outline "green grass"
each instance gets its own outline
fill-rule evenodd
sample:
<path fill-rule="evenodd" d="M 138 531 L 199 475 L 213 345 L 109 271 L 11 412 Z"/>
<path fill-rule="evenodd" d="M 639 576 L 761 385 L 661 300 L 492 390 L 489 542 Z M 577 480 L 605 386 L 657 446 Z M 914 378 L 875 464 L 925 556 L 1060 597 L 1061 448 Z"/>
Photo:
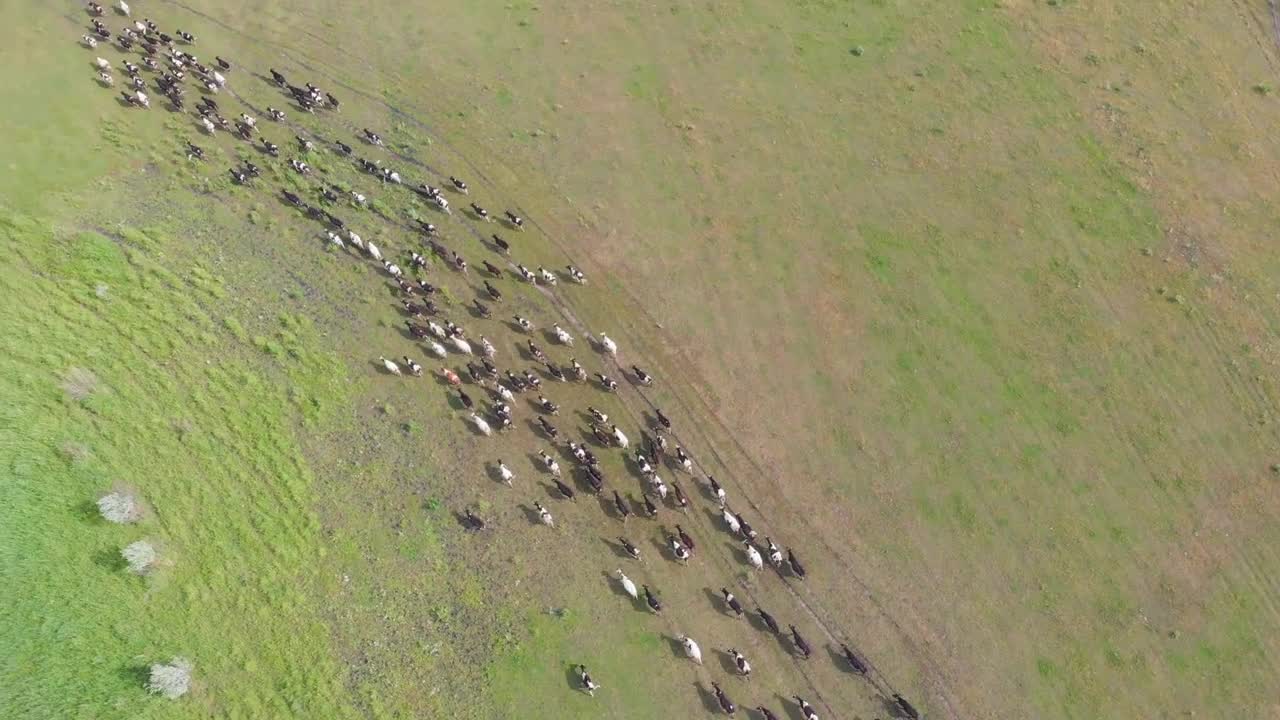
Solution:
<path fill-rule="evenodd" d="M 10 471 L 3 513 L 3 624 L 22 633 L 6 633 L 2 646 L 4 703 L 12 717 L 257 717 L 294 715 L 352 717 L 315 598 L 325 557 L 312 504 L 312 478 L 293 435 L 296 419 L 322 424 L 346 398 L 341 369 L 330 355 L 311 351 L 315 329 L 287 317 L 271 341 L 282 350 L 266 368 L 200 304 L 224 293 L 216 279 L 194 267 L 186 278 L 158 264 L 151 251 L 91 232 L 64 234 L 27 217 L 10 214 L 0 220 L 0 242 L 9 261 L 0 277 L 10 307 L 0 324 L 8 343 L 0 371 L 5 399 L 3 463 Z M 147 697 L 142 684 L 147 665 L 175 655 L 193 658 L 197 685 L 192 697 L 174 705 Z M 100 519 L 92 502 L 114 487 L 130 487 L 144 498 L 151 513 L 136 525 L 114 526 Z M 118 551 L 140 537 L 161 547 L 162 567 L 145 578 L 126 573 Z M 62 386 L 71 368 L 84 368 L 96 378 L 71 393 Z M 159 250 L 173 241 L 153 234 L 149 239 Z"/>

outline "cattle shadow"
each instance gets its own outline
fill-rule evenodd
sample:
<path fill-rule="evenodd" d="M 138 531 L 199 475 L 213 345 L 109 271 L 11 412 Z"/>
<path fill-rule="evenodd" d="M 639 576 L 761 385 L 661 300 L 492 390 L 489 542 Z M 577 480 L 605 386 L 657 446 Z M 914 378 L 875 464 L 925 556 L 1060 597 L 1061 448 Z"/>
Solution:
<path fill-rule="evenodd" d="M 668 551 L 667 545 L 658 538 L 650 536 L 647 541 L 652 548 L 656 556 L 664 560 L 668 560 L 675 562 Z"/>
<path fill-rule="evenodd" d="M 632 516 L 646 520 L 653 520 L 647 514 L 642 500 L 637 500 L 629 493 L 624 496 L 624 501 L 630 511 Z"/>
<path fill-rule="evenodd" d="M 680 660 L 689 660 L 688 656 L 685 651 L 683 644 L 679 637 L 664 634 L 663 637 L 673 658 Z"/>
<path fill-rule="evenodd" d="M 528 349 L 528 343 L 522 344 L 524 345 L 518 344 L 516 346 L 519 357 L 526 363 L 536 363 L 541 364 L 541 361 Z"/>
<path fill-rule="evenodd" d="M 685 470 L 684 465 L 676 455 L 672 454 L 664 454 L 663 460 L 666 467 L 673 473 L 678 473 L 682 475 L 691 475 L 691 473 Z"/>
<path fill-rule="evenodd" d="M 485 468 L 486 476 L 492 481 L 499 484 L 506 485 L 502 478 L 501 473 L 496 463 L 486 463 Z"/>
<path fill-rule="evenodd" d="M 609 514 L 623 522 L 625 528 L 630 515 L 623 512 L 630 513 L 630 507 L 625 499 L 615 490 L 614 490 L 608 499 L 609 504 L 612 509 Z M 621 508 L 618 507 L 619 501 L 621 497 Z"/>
<path fill-rule="evenodd" d="M 546 472 L 545 466 L 540 456 L 536 453 L 527 453 L 524 455 L 535 472 L 540 473 Z"/>
<path fill-rule="evenodd" d="M 613 506 L 612 499 L 607 497 L 603 491 L 599 494 L 594 496 L 598 503 L 602 512 L 608 517 L 612 518 L 616 518 L 616 510 Z"/>
<path fill-rule="evenodd" d="M 465 216 L 477 222 L 492 223 L 492 216 L 483 216 L 471 208 L 469 207 L 461 209 L 461 213 Z"/>
<path fill-rule="evenodd" d="M 578 664 L 574 663 L 569 663 L 565 669 L 565 676 L 566 686 L 570 689 L 579 692 L 585 692 L 583 691 L 578 670 Z"/>
<path fill-rule="evenodd" d="M 635 608 L 637 602 L 639 601 L 631 597 L 622 586 L 621 582 L 615 573 L 607 571 L 602 571 L 602 575 L 613 594 L 623 598 Z"/>
<path fill-rule="evenodd" d="M 493 240 L 492 236 L 484 239 L 481 242 L 488 250 L 504 257 L 509 257 L 505 251 Z"/>
<path fill-rule="evenodd" d="M 735 661 L 731 653 L 726 650 L 716 648 L 712 650 L 716 656 L 723 671 L 728 675 L 735 677 L 741 678 Z"/>
<path fill-rule="evenodd" d="M 304 207 L 294 204 L 287 199 L 283 194 L 283 192 L 273 193 L 273 196 L 279 204 L 283 207 L 297 211 L 301 215 L 305 216 L 306 215 Z M 201 127 L 198 124 L 197 127 Z"/>
<path fill-rule="evenodd" d="M 539 484 L 546 493 L 547 497 L 552 500 L 574 502 L 576 502 L 576 494 L 572 497 L 566 497 L 555 484 L 554 481 L 539 481 Z"/>
<path fill-rule="evenodd" d="M 460 419 L 469 429 L 472 435 L 478 437 L 488 437 L 476 424 L 469 416 L 463 416 L 459 415 Z M 490 429 L 492 433 L 492 424 L 490 424 Z"/>
<path fill-rule="evenodd" d="M 697 691 L 702 705 L 707 713 L 718 716 L 723 714 L 719 702 L 713 692 L 700 681 L 693 684 Z"/>
<path fill-rule="evenodd" d="M 525 332 L 521 326 L 513 320 L 504 320 L 503 323 L 510 331 L 519 335 L 523 335 Z M 523 346 L 517 345 L 518 349 Z"/>
<path fill-rule="evenodd" d="M 526 418 L 523 423 L 535 436 L 539 441 L 543 441 L 547 439 L 546 434 L 534 418 Z M 540 457 L 538 462 L 541 463 Z"/>
<path fill-rule="evenodd" d="M 723 596 L 718 591 L 708 587 L 703 587 L 703 594 L 707 597 L 712 608 L 721 613 L 731 617 L 736 617 L 736 615 L 724 600 Z"/>
<path fill-rule="evenodd" d="M 725 542 L 725 547 L 734 560 L 741 563 L 752 571 L 747 575 L 753 578 L 755 571 L 754 566 L 750 564 L 750 559 L 744 544 L 740 542 Z"/>
<path fill-rule="evenodd" d="M 825 643 L 824 647 L 833 665 L 845 674 L 859 676 L 863 675 L 853 668 L 841 650 L 836 646 L 830 643 Z"/>
<path fill-rule="evenodd" d="M 567 384 L 568 378 L 548 357 L 548 361 L 539 363 L 538 366 L 538 373 L 542 375 L 545 380 L 553 381 L 557 383 Z M 556 376 L 552 371 L 553 366 L 562 373 L 560 377 Z"/>
<path fill-rule="evenodd" d="M 448 393 L 447 395 L 449 407 L 456 411 L 470 411 L 474 408 L 468 406 L 457 393 Z"/>
<path fill-rule="evenodd" d="M 698 492 L 707 500 L 718 504 L 719 500 L 709 481 L 707 482 L 695 482 L 698 488 Z M 707 475 L 708 481 L 711 476 Z"/>
<path fill-rule="evenodd" d="M 770 629 L 758 612 L 751 611 L 746 613 L 746 617 L 748 625 L 755 630 L 773 636 L 774 632 Z"/>
<path fill-rule="evenodd" d="M 599 436 L 589 427 L 580 431 L 584 440 L 584 444 L 588 444 L 599 449 L 607 449 L 613 446 L 611 443 Z"/>
<path fill-rule="evenodd" d="M 132 687 L 142 687 L 146 685 L 150 678 L 150 666 L 146 663 L 134 662 L 130 662 L 119 667 L 116 673 L 118 677 Z"/>
<path fill-rule="evenodd" d="M 678 510 L 687 517 L 689 514 L 689 503 L 688 496 L 681 485 L 677 481 L 673 479 L 670 484 L 672 492 L 666 504 L 674 510 Z M 682 496 L 685 500 L 685 504 L 681 506 L 680 499 Z"/>
<path fill-rule="evenodd" d="M 106 522 L 103 518 L 96 502 L 89 500 L 74 503 L 71 507 L 72 514 L 80 520 L 92 524 L 101 524 Z"/>
<path fill-rule="evenodd" d="M 707 507 L 703 507 L 702 512 L 707 518 L 711 525 L 718 531 L 724 532 L 732 535 L 731 528 L 727 527 L 724 521 L 723 515 Z"/>
<path fill-rule="evenodd" d="M 908 720 L 910 716 L 900 707 L 892 696 L 877 695 L 877 700 L 888 717 L 898 720 Z"/>
<path fill-rule="evenodd" d="M 775 697 L 780 703 L 787 718 L 791 720 L 805 720 L 803 713 L 798 703 L 793 698 L 784 696 L 775 692 Z"/>
<path fill-rule="evenodd" d="M 118 550 L 110 548 L 104 548 L 93 552 L 91 558 L 93 563 L 111 572 L 117 572 L 124 569 L 127 565 L 127 562 Z"/>
<path fill-rule="evenodd" d="M 634 454 L 630 453 L 625 453 L 623 459 L 624 466 L 628 472 L 638 477 L 643 478 L 644 476 L 640 465 L 636 459 Z"/>
<path fill-rule="evenodd" d="M 621 559 L 635 561 L 621 543 L 611 539 L 602 537 L 601 540 L 606 546 L 608 546 L 615 556 Z"/>
<path fill-rule="evenodd" d="M 460 527 L 467 531 L 472 532 L 477 530 L 470 522 L 467 518 L 464 512 L 455 510 L 451 513 L 453 517 Z"/>
<path fill-rule="evenodd" d="M 526 505 L 522 503 L 517 506 L 523 513 L 528 522 L 533 525 L 541 525 L 542 521 L 541 517 L 537 510 L 531 506 Z"/>

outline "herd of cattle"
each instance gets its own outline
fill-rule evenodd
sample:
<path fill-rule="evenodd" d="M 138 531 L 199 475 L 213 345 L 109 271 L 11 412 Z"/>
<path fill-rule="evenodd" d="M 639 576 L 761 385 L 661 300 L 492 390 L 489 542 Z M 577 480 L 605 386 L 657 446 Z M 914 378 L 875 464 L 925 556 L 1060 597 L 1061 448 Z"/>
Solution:
<path fill-rule="evenodd" d="M 446 364 L 438 368 L 477 434 L 486 436 L 511 429 L 517 395 L 535 396 L 536 426 L 546 442 L 574 463 L 576 475 L 591 494 L 604 497 L 606 481 L 600 461 L 588 446 L 631 450 L 632 440 L 603 412 L 589 405 L 590 437 L 572 441 L 552 423 L 562 409 L 543 394 L 542 381 L 592 383 L 602 392 L 618 392 L 619 382 L 604 372 L 591 374 L 573 357 L 568 365 L 555 364 L 534 340 L 535 322 L 517 314 L 503 331 L 526 335 L 518 347 L 541 366 L 540 372 L 499 370 L 497 345 L 486 335 L 476 335 L 442 316 L 437 304 L 440 289 L 423 278 L 430 259 L 412 250 L 405 257 L 406 269 L 330 211 L 343 199 L 358 207 L 369 205 L 364 193 L 317 181 L 314 188 L 319 205 L 283 187 L 280 197 L 320 224 L 329 243 L 380 263 L 387 278 L 399 289 L 408 332 L 439 360 L 465 359 L 465 376 L 486 395 L 484 404 L 466 392 L 462 375 Z M 197 38 L 187 31 L 163 32 L 150 19 L 132 20 L 130 7 L 121 0 L 112 10 L 126 22 L 114 31 L 101 19 L 108 11 L 98 3 L 87 3 L 92 24 L 80 43 L 91 49 L 112 44 L 128 58 L 115 63 L 97 56 L 94 62 L 100 84 L 114 87 L 117 68 L 127 76 L 121 102 L 141 108 L 151 108 L 150 90 L 167 98 L 171 112 L 186 113 L 188 90 L 195 96 L 195 123 L 209 138 L 224 130 L 274 159 L 281 154 L 280 146 L 264 137 L 257 118 L 244 111 L 230 121 L 215 97 L 226 91 L 233 64 L 219 55 L 210 66 L 188 51 Z M 654 519 L 662 507 L 687 512 L 691 501 L 677 481 L 665 482 L 656 469 L 664 464 L 693 477 L 696 465 L 688 452 L 670 441 L 672 421 L 658 409 L 653 426 L 644 430 L 628 460 L 644 484 L 640 504 L 612 489 L 604 505 L 623 521 L 638 513 Z M 510 241 L 493 232 L 485 243 L 506 269 L 485 259 L 481 264 L 482 284 L 470 306 L 476 318 L 489 321 L 504 295 L 498 284 L 509 276 L 549 291 L 562 279 L 586 286 L 586 275 L 572 264 L 559 271 L 512 262 Z M 727 531 L 741 542 L 747 564 L 756 571 L 768 564 L 781 573 L 803 580 L 807 571 L 793 550 L 783 551 L 770 537 L 761 538 L 743 516 L 730 510 L 724 488 L 709 474 L 702 479 L 709 496 L 716 500 Z M 376 161 L 356 157 L 353 147 L 336 140 L 330 150 L 353 159 L 361 169 L 385 184 L 405 186 L 441 213 L 452 214 L 447 193 L 469 195 L 467 182 L 448 176 L 448 191 L 426 184 L 406 185 L 400 174 Z M 339 99 L 312 84 L 293 85 L 276 69 L 270 69 L 271 80 L 301 112 L 337 111 Z M 588 339 L 622 378 L 641 388 L 655 384 L 655 378 L 634 364 L 624 371 L 616 342 L 603 333 Z M 462 274 L 471 272 L 462 255 L 441 245 L 435 224 L 415 218 L 424 250 Z M 782 626 L 769 612 L 757 606 L 753 612 L 769 632 L 788 639 L 796 657 L 808 660 L 812 649 L 795 625 Z M 649 585 L 638 585 L 620 569 L 614 573 L 623 591 L 657 615 L 666 607 Z M 678 523 L 674 532 L 665 531 L 665 546 L 674 562 L 686 563 L 696 551 L 695 539 Z M 571 501 L 576 494 L 554 454 L 539 450 L 541 464 L 560 496 Z M 290 170 L 309 179 L 314 172 L 305 158 L 316 151 L 316 140 L 295 134 L 296 156 L 287 160 Z M 394 375 L 424 375 L 422 364 L 403 355 L 399 361 L 378 357 L 385 370 Z M 873 670 L 864 658 L 843 643 L 840 652 L 850 671 L 867 678 Z M 254 184 L 263 170 L 250 161 L 228 170 L 235 184 Z M 889 692 L 890 705 L 901 717 L 918 720 L 921 713 L 899 693 Z M 720 588 L 725 611 L 741 618 L 749 612 L 728 588 Z M 544 337 L 565 348 L 574 348 L 573 334 L 554 323 Z M 727 716 L 739 710 L 721 685 L 711 682 L 716 702 Z M 468 530 L 481 531 L 491 523 L 468 507 L 460 514 Z M 593 695 L 601 686 L 583 665 L 574 668 L 583 691 Z M 692 637 L 677 637 L 689 660 L 702 664 L 701 647 Z M 499 458 L 492 466 L 497 478 L 514 488 L 515 472 Z M 729 649 L 735 666 L 742 677 L 752 674 L 751 662 L 737 649 Z M 511 231 L 524 230 L 525 219 L 508 209 L 499 222 Z M 806 720 L 818 720 L 817 711 L 805 698 L 793 695 L 796 708 Z M 474 222 L 495 223 L 489 211 L 473 202 L 467 212 Z M 555 527 L 554 514 L 539 502 L 532 503 L 540 523 Z M 377 132 L 363 129 L 358 139 L 371 148 L 384 147 Z M 623 535 L 618 546 L 634 560 L 641 560 L 641 550 Z M 194 162 L 205 161 L 205 149 L 188 141 L 185 153 Z M 287 123 L 285 111 L 269 106 L 264 117 L 281 126 Z M 765 720 L 778 718 L 768 707 L 758 706 L 754 711 Z"/>

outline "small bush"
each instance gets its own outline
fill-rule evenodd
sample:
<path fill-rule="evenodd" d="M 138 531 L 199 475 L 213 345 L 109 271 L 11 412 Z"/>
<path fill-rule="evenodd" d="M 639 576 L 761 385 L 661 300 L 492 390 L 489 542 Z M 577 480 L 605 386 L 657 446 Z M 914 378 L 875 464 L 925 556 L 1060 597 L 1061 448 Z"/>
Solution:
<path fill-rule="evenodd" d="M 153 570 L 158 560 L 158 555 L 156 549 L 149 541 L 139 540 L 123 548 L 121 554 L 127 564 L 129 571 L 139 575 L 144 575 Z"/>
<path fill-rule="evenodd" d="M 63 380 L 62 387 L 67 396 L 74 400 L 81 401 L 87 399 L 96 389 L 98 380 L 93 372 L 83 368 L 74 367 L 68 370 Z"/>
<path fill-rule="evenodd" d="M 109 522 L 120 524 L 126 524 L 136 522 L 141 519 L 143 512 L 142 505 L 136 496 L 126 491 L 117 491 L 108 494 L 99 499 L 97 504 L 102 517 Z"/>
<path fill-rule="evenodd" d="M 60 448 L 61 453 L 66 460 L 72 464 L 78 465 L 88 461 L 92 455 L 90 448 L 83 443 L 75 441 L 67 441 Z"/>
<path fill-rule="evenodd" d="M 146 687 L 149 692 L 160 695 L 171 700 L 180 698 L 187 693 L 190 689 L 193 666 L 189 660 L 179 657 L 175 657 L 168 663 L 156 663 L 151 666 L 149 677 Z"/>

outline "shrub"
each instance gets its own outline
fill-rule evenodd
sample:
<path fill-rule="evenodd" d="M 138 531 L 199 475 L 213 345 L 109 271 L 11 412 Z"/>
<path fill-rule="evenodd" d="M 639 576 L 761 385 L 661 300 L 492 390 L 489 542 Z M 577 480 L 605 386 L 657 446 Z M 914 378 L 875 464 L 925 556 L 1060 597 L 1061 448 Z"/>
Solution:
<path fill-rule="evenodd" d="M 98 508 L 103 518 L 109 522 L 120 524 L 126 524 L 138 521 L 142 516 L 142 505 L 134 495 L 125 491 L 115 491 L 104 496 L 97 501 Z"/>
<path fill-rule="evenodd" d="M 139 540 L 123 548 L 120 553 L 127 563 L 129 571 L 139 575 L 145 575 L 153 569 L 158 559 L 158 554 L 153 544 L 145 540 Z"/>
<path fill-rule="evenodd" d="M 160 695 L 168 699 L 176 699 L 186 694 L 190 688 L 193 665 L 189 660 L 179 657 L 175 657 L 168 663 L 156 663 L 151 666 L 149 677 L 146 687 L 149 692 Z"/>
<path fill-rule="evenodd" d="M 97 379 L 94 373 L 84 368 L 74 367 L 69 369 L 64 377 L 62 387 L 64 391 L 71 399 L 79 401 L 87 399 L 95 391 L 97 384 Z"/>

